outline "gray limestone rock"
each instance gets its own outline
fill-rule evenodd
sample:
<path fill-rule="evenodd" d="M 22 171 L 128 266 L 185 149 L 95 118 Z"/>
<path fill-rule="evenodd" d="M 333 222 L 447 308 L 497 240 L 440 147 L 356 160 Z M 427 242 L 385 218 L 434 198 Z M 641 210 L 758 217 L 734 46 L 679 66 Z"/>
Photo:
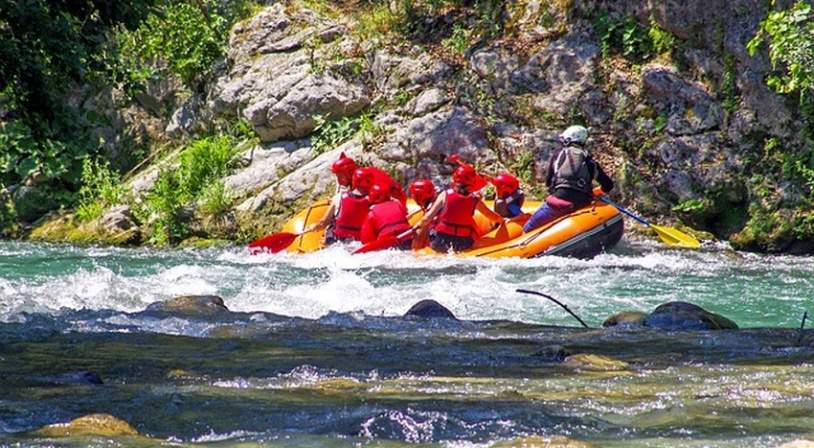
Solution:
<path fill-rule="evenodd" d="M 652 66 L 644 70 L 643 78 L 644 92 L 648 100 L 656 109 L 659 113 L 667 117 L 667 132 L 673 135 L 691 135 L 721 128 L 723 120 L 723 111 L 721 107 L 707 91 L 699 84 L 687 81 L 669 68 L 661 66 Z"/>
<path fill-rule="evenodd" d="M 579 104 L 580 99 L 585 93 L 594 88 L 596 60 L 599 54 L 599 48 L 587 35 L 574 33 L 557 40 L 530 58 L 528 62 L 510 76 L 515 87 L 521 91 L 540 93 L 533 105 L 536 109 L 558 113 L 563 115 Z"/>

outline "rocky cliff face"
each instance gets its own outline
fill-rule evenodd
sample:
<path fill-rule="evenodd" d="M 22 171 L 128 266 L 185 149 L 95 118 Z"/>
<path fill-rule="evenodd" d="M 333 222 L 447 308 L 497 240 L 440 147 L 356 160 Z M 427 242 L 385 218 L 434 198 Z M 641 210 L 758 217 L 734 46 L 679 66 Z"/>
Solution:
<path fill-rule="evenodd" d="M 768 12 L 765 0 L 710 1 L 562 1 L 518 0 L 504 4 L 501 18 L 506 23 L 498 35 L 453 45 L 457 33 L 464 36 L 467 22 L 443 21 L 433 29 L 437 36 L 360 36 L 358 16 L 319 12 L 294 3 L 274 3 L 232 29 L 227 57 L 216 80 L 205 92 L 174 103 L 164 122 L 150 128 L 162 128 L 166 141 L 191 136 L 219 121 L 246 119 L 260 140 L 243 154 L 244 164 L 223 181 L 235 199 L 234 210 L 245 236 L 266 232 L 301 206 L 334 191 L 328 167 L 341 151 L 365 163 L 380 165 L 405 182 L 418 176 L 430 176 L 443 183 L 452 168 L 442 163 L 446 155 L 457 153 L 489 172 L 505 169 L 518 173 L 541 195 L 542 167 L 555 145 L 554 137 L 566 124 L 581 123 L 590 126 L 594 152 L 618 181 L 617 195 L 638 211 L 665 220 L 679 219 L 744 248 L 785 251 L 812 251 L 811 237 L 788 233 L 766 239 L 747 226 L 757 201 L 773 210 L 798 206 L 805 191 L 795 185 L 759 196 L 753 170 L 769 140 L 794 148 L 804 148 L 802 130 L 806 126 L 791 103 L 768 88 L 763 80 L 772 67 L 764 55 L 749 56 L 745 47 Z M 603 22 L 627 27 L 631 35 L 653 29 L 672 40 L 668 47 L 636 55 L 635 41 L 625 48 L 613 48 L 613 30 L 601 29 Z M 325 123 L 364 116 L 369 128 L 332 148 L 314 145 Z M 143 191 L 150 190 L 152 171 L 147 169 L 132 182 Z"/>

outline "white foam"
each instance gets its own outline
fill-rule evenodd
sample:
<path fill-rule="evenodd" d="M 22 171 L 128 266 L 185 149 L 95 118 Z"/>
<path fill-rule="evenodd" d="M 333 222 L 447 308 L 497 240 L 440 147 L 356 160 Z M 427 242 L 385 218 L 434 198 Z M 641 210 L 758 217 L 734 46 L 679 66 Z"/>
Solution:
<path fill-rule="evenodd" d="M 389 251 L 351 256 L 352 247 L 335 246 L 315 253 L 250 256 L 243 248 L 171 251 L 120 249 L 95 249 L 0 242 L 0 320 L 8 321 L 23 312 L 58 312 L 62 309 L 109 309 L 127 312 L 141 311 L 150 303 L 182 295 L 219 294 L 232 311 L 263 311 L 315 319 L 330 312 L 360 312 L 372 315 L 401 315 L 416 301 L 435 298 L 459 317 L 470 319 L 504 319 L 553 324 L 575 324 L 572 318 L 554 304 L 543 299 L 516 293 L 517 288 L 537 290 L 558 298 L 585 319 L 597 323 L 615 311 L 630 310 L 647 311 L 669 300 L 689 300 L 726 315 L 729 309 L 748 314 L 747 307 L 766 310 L 762 320 L 779 326 L 787 319 L 798 320 L 797 313 L 787 313 L 814 295 L 814 258 L 784 256 L 776 257 L 708 251 L 669 250 L 655 244 L 626 244 L 619 253 L 603 254 L 589 261 L 549 256 L 535 259 L 483 259 L 411 254 Z M 42 268 L 36 275 L 15 271 L 16 266 L 28 262 Z M 53 267 L 60 260 L 93 260 L 76 268 L 64 263 Z"/>

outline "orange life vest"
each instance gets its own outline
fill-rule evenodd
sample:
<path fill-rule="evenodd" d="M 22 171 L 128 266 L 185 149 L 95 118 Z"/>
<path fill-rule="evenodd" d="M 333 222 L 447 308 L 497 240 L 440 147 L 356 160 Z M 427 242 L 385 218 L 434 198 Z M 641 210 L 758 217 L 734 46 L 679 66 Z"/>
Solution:
<path fill-rule="evenodd" d="M 339 204 L 339 209 L 335 221 L 334 235 L 338 237 L 358 239 L 361 228 L 367 216 L 370 204 L 366 196 L 358 196 L 351 192 L 342 193 Z"/>
<path fill-rule="evenodd" d="M 473 217 L 479 199 L 472 195 L 463 195 L 449 188 L 446 193 L 445 203 L 444 207 L 439 216 L 438 222 L 435 228 L 436 232 L 443 234 L 462 237 L 474 237 L 476 233 L 476 224 Z"/>

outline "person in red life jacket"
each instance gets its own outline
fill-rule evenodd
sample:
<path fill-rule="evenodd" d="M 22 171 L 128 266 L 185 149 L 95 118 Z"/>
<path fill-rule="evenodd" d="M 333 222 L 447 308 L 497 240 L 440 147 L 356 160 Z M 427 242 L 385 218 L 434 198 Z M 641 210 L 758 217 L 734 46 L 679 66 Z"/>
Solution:
<path fill-rule="evenodd" d="M 453 173 L 453 186 L 439 195 L 429 210 L 417 225 L 417 239 L 423 237 L 427 232 L 434 218 L 438 215 L 438 220 L 430 233 L 430 245 L 435 252 L 461 251 L 470 248 L 478 236 L 478 229 L 473 217 L 476 210 L 495 223 L 503 223 L 503 218 L 488 208 L 477 194 L 471 191 L 472 186 L 477 180 L 477 174 L 474 168 L 468 165 L 461 165 Z"/>
<path fill-rule="evenodd" d="M 520 186 L 518 179 L 509 173 L 501 173 L 490 181 L 495 187 L 496 191 L 496 195 L 494 203 L 494 211 L 504 218 L 514 218 L 522 213 L 522 207 L 525 197 L 524 193 Z"/>
<path fill-rule="evenodd" d="M 597 180 L 605 194 L 613 189 L 614 183 L 585 148 L 588 137 L 587 129 L 581 126 L 570 126 L 559 137 L 562 148 L 555 152 L 550 159 L 547 168 L 546 185 L 551 193 L 524 226 L 524 231 L 528 232 L 558 218 L 590 204 L 593 200 L 593 181 Z"/>
<path fill-rule="evenodd" d="M 370 190 L 368 198 L 371 205 L 370 210 L 360 232 L 361 242 L 366 244 L 390 235 L 398 236 L 411 230 L 411 226 L 408 221 L 406 207 L 398 199 L 390 197 L 390 188 L 376 183 Z M 396 247 L 408 251 L 412 245 L 412 235 Z"/>
<path fill-rule="evenodd" d="M 324 241 L 326 245 L 339 241 L 348 241 L 359 240 L 361 228 L 367 216 L 370 204 L 367 195 L 374 182 L 374 177 L 369 168 L 356 168 L 353 173 L 351 180 L 351 189 L 347 191 L 342 191 L 334 197 L 328 210 L 321 220 L 305 231 L 310 231 L 322 228 L 327 228 Z"/>
<path fill-rule="evenodd" d="M 388 189 L 389 195 L 392 198 L 397 200 L 406 205 L 407 197 L 403 190 L 401 185 L 392 178 L 388 173 L 381 169 L 376 167 L 369 167 L 374 176 L 374 182 Z"/>
<path fill-rule="evenodd" d="M 355 161 L 351 158 L 342 153 L 338 159 L 331 165 L 331 171 L 336 175 L 337 181 L 337 193 L 344 189 L 345 190 L 350 190 L 352 183 L 352 177 L 354 172 L 357 168 Z"/>
<path fill-rule="evenodd" d="M 434 185 L 430 179 L 420 179 L 412 182 L 408 189 L 415 202 L 426 212 L 431 207 L 437 196 L 437 192 Z"/>

